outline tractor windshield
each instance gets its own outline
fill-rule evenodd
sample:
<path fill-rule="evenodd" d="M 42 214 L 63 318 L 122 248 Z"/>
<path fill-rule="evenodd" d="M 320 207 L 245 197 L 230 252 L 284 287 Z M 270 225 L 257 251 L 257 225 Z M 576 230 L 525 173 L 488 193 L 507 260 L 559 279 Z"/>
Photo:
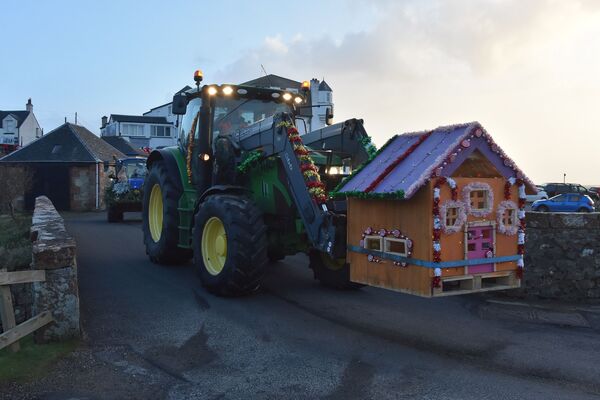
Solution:
<path fill-rule="evenodd" d="M 124 171 L 128 179 L 135 178 L 144 178 L 146 174 L 146 160 L 137 159 L 135 160 L 127 160 L 123 161 L 123 166 L 125 171 Z"/>
<path fill-rule="evenodd" d="M 281 112 L 291 112 L 289 105 L 277 102 L 243 98 L 236 99 L 228 98 L 220 98 L 215 101 L 213 132 L 216 135 L 221 134 L 228 135 L 257 122 Z"/>

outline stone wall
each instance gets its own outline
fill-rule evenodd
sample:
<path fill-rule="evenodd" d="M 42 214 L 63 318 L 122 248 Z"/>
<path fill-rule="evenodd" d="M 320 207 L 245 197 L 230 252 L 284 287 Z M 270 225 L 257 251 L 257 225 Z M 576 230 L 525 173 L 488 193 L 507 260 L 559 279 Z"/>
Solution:
<path fill-rule="evenodd" d="M 53 323 L 36 332 L 36 341 L 61 340 L 80 336 L 79 301 L 77 276 L 76 247 L 74 240 L 65 229 L 64 222 L 50 201 L 46 196 L 37 197 L 34 211 L 31 230 L 33 243 L 32 256 L 32 268 L 46 270 L 46 281 L 33 283 L 33 301 L 32 314 L 36 315 L 44 311 L 51 311 L 54 319 Z"/>
<path fill-rule="evenodd" d="M 96 164 L 90 164 L 92 165 L 78 166 L 72 166 L 69 171 L 70 179 L 70 209 L 73 211 L 85 211 L 95 209 L 96 169 Z"/>
<path fill-rule="evenodd" d="M 600 299 L 600 213 L 539 213 L 529 212 L 527 216 L 526 247 L 524 281 L 520 290 L 510 291 L 513 295 L 529 296 L 570 301 L 578 301 L 590 299 Z"/>

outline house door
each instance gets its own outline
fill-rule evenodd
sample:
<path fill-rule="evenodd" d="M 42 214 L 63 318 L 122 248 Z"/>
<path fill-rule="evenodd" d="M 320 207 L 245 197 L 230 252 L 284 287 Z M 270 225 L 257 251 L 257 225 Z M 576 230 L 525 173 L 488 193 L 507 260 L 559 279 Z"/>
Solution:
<path fill-rule="evenodd" d="M 491 250 L 493 254 L 493 234 L 492 227 L 488 226 L 484 226 L 480 227 L 469 227 L 467 234 L 467 259 L 480 259 L 485 258 Z M 478 273 L 493 272 L 494 267 L 492 262 L 488 264 L 482 264 L 468 267 L 468 273 Z"/>

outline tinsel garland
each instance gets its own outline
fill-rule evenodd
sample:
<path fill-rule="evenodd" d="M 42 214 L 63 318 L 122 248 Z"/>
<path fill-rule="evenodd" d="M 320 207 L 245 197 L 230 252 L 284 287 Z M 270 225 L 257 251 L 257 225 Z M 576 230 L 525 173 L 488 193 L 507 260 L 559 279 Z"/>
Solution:
<path fill-rule="evenodd" d="M 371 183 L 365 190 L 365 192 L 372 192 L 382 180 L 386 177 L 405 159 L 424 141 L 430 136 L 432 132 L 429 132 L 422 135 L 402 154 L 398 157 L 383 170 Z"/>
<path fill-rule="evenodd" d="M 321 181 L 318 169 L 309 154 L 308 150 L 304 145 L 297 129 L 290 122 L 282 122 L 277 126 L 285 128 L 289 141 L 292 145 L 296 156 L 300 164 L 300 169 L 302 173 L 309 192 L 315 201 L 319 204 L 325 203 L 328 198 L 325 188 L 325 184 Z"/>
<path fill-rule="evenodd" d="M 359 139 L 359 141 L 366 151 L 370 158 L 375 156 L 377 152 L 377 148 L 373 144 L 370 136 L 364 136 Z"/>
<path fill-rule="evenodd" d="M 513 234 L 517 233 L 517 253 L 520 257 L 517 261 L 517 279 L 523 279 L 525 246 L 525 233 L 526 223 L 525 219 L 526 215 L 525 208 L 526 201 L 525 180 L 522 178 L 509 177 L 505 183 L 504 190 L 505 201 L 510 200 L 511 194 L 511 187 L 515 184 L 518 188 L 519 193 L 518 206 L 518 212 L 517 216 L 519 221 L 519 225 Z"/>
<path fill-rule="evenodd" d="M 447 177 L 439 177 L 434 185 L 433 194 L 433 206 L 432 210 L 433 218 L 433 231 L 432 235 L 433 257 L 433 262 L 437 263 L 441 262 L 441 245 L 440 241 L 442 229 L 441 215 L 440 210 L 440 189 L 442 184 L 448 184 L 451 190 L 452 201 L 457 201 L 457 196 L 458 196 L 456 183 L 454 179 Z"/>
<path fill-rule="evenodd" d="M 363 163 L 353 170 L 351 174 L 342 179 L 340 183 L 336 187 L 333 192 L 339 192 L 347 182 L 349 182 L 355 176 L 361 172 L 367 165 L 387 148 L 399 135 L 396 134 L 391 138 L 380 148 L 371 156 Z"/>
<path fill-rule="evenodd" d="M 262 151 L 258 150 L 254 150 L 245 154 L 243 160 L 237 167 L 237 171 L 242 174 L 246 173 L 263 159 L 263 155 Z"/>
<path fill-rule="evenodd" d="M 194 145 L 194 135 L 199 116 L 198 112 L 192 123 L 192 125 L 188 134 L 188 141 L 186 159 L 186 168 L 188 180 L 188 184 L 192 184 L 192 156 Z"/>
<path fill-rule="evenodd" d="M 340 198 L 353 197 L 351 198 L 366 199 L 373 199 L 386 200 L 384 199 L 399 200 L 404 199 L 404 193 L 401 189 L 400 191 L 385 193 L 366 193 L 362 191 L 337 192 L 331 192 L 330 196 L 337 199 Z"/>

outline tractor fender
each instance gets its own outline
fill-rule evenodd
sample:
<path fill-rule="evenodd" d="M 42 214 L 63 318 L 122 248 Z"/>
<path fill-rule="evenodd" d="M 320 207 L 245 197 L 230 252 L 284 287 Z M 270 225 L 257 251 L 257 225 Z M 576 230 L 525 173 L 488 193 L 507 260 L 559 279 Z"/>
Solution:
<path fill-rule="evenodd" d="M 208 196 L 216 194 L 232 194 L 241 195 L 251 193 L 251 191 L 243 186 L 227 185 L 215 185 L 212 186 L 201 194 L 196 201 L 194 209 L 194 216 L 197 213 L 202 203 Z M 193 219 L 192 224 L 193 227 L 194 221 Z"/>
<path fill-rule="evenodd" d="M 168 175 L 174 177 L 179 177 L 179 179 L 173 179 L 175 185 L 178 192 L 182 193 L 184 189 L 180 176 L 180 172 L 177 161 L 174 151 L 179 152 L 179 149 L 175 148 L 174 150 L 169 148 L 162 148 L 164 149 L 153 150 L 150 154 L 147 159 L 146 164 L 148 170 L 150 169 L 152 164 L 158 160 L 162 160 L 168 172 Z"/>

